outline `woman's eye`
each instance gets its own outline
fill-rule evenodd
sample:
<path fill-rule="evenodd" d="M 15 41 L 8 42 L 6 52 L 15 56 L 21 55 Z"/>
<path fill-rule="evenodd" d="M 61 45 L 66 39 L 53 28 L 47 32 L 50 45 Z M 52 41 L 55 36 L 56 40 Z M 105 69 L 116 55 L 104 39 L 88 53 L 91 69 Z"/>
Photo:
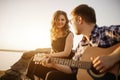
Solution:
<path fill-rule="evenodd" d="M 61 21 L 65 21 L 65 19 L 61 19 Z"/>

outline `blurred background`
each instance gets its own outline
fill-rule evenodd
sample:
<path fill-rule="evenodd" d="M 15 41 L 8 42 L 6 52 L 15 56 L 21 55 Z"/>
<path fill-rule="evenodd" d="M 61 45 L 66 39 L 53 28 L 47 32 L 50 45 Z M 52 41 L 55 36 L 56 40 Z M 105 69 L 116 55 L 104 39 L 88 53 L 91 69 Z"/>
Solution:
<path fill-rule="evenodd" d="M 97 24 L 100 26 L 104 26 L 104 25 L 108 26 L 111 25 L 120 24 L 120 0 L 0 0 L 0 70 L 5 70 L 7 69 L 21 57 L 22 53 L 26 50 L 33 50 L 39 48 L 46 48 L 50 47 L 50 36 L 51 20 L 52 17 L 54 12 L 57 10 L 63 10 L 67 12 L 69 19 L 70 17 L 70 13 L 73 8 L 80 4 L 87 4 L 95 9 L 96 13 L 97 20 Z M 74 44 L 73 48 L 75 49 L 77 45 L 81 38 L 81 35 L 77 36 L 76 34 L 74 37 Z M 72 30 L 72 25 L 69 26 L 71 26 L 71 30 L 74 32 L 73 28 Z"/>

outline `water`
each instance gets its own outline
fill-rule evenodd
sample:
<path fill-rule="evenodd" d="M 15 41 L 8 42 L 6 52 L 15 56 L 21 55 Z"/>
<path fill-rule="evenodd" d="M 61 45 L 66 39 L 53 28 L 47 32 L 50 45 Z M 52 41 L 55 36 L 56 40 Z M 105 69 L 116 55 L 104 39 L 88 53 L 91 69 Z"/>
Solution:
<path fill-rule="evenodd" d="M 11 65 L 12 65 L 17 61 L 19 60 L 22 55 L 22 52 L 10 52 L 0 51 L 0 70 L 5 70 L 9 69 Z"/>

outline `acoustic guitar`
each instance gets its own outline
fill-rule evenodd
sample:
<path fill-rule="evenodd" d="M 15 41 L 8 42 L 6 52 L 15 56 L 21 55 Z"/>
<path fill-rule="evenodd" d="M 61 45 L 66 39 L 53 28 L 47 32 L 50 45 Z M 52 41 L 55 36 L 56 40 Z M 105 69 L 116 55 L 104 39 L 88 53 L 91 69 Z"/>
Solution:
<path fill-rule="evenodd" d="M 104 73 L 100 73 L 96 70 L 93 68 L 92 63 L 90 59 L 91 57 L 95 57 L 94 58 L 98 56 L 104 55 L 108 55 L 114 51 L 119 45 L 120 47 L 120 44 L 117 44 L 113 46 L 108 48 L 91 47 L 88 46 L 82 56 L 80 61 L 75 61 L 70 59 L 56 58 L 51 58 L 50 57 L 49 62 L 53 62 L 59 64 L 65 65 L 73 67 L 75 67 L 79 68 L 78 70 L 77 79 L 80 80 L 102 80 L 99 78 L 103 77 L 104 77 L 104 76 L 107 72 L 112 73 L 112 74 L 117 75 L 119 70 L 119 66 L 120 65 L 116 64 L 111 68 Z"/>

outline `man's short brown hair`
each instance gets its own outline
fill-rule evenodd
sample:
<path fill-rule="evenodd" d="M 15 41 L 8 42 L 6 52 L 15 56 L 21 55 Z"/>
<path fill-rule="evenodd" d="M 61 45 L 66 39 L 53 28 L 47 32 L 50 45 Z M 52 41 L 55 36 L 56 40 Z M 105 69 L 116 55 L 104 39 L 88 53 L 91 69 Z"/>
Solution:
<path fill-rule="evenodd" d="M 96 16 L 95 12 L 93 8 L 88 6 L 89 5 L 84 4 L 82 4 L 80 5 L 73 9 L 74 10 L 70 13 L 74 16 L 80 16 L 88 23 L 96 23 Z"/>

